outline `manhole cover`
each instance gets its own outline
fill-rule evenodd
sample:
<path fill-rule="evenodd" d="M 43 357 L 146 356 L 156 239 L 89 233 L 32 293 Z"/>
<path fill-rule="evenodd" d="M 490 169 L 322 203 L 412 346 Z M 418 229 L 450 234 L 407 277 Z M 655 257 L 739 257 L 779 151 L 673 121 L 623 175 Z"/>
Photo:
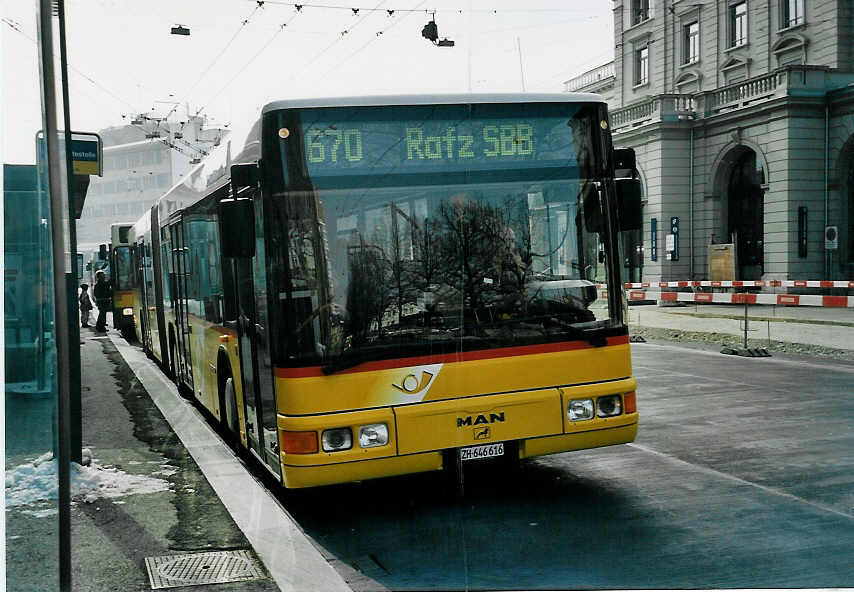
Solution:
<path fill-rule="evenodd" d="M 264 574 L 247 550 L 238 550 L 152 557 L 147 557 L 145 561 L 152 589 L 160 589 L 186 586 L 246 581 L 263 578 Z"/>

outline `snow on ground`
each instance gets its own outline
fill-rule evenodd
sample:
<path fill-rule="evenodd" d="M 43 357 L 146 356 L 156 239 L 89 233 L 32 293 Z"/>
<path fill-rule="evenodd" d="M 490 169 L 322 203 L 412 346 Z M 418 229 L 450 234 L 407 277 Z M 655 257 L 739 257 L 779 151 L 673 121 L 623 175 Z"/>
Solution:
<path fill-rule="evenodd" d="M 21 464 L 5 473 L 5 486 L 6 508 L 23 507 L 22 512 L 37 517 L 49 516 L 58 512 L 54 504 L 48 503 L 58 499 L 58 461 L 54 459 L 52 453 L 47 453 L 32 461 Z M 116 468 L 102 467 L 93 463 L 90 467 L 71 463 L 71 495 L 73 501 L 90 503 L 103 498 L 115 498 L 134 494 L 159 492 L 169 490 L 169 484 L 166 480 L 149 476 L 128 474 Z"/>

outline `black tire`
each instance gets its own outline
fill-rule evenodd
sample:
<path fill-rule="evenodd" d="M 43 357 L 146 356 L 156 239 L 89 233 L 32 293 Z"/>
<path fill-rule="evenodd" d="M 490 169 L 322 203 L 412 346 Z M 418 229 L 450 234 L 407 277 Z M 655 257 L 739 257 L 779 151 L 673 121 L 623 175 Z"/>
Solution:
<path fill-rule="evenodd" d="M 236 448 L 240 440 L 239 433 L 239 419 L 233 378 L 229 370 L 225 378 L 222 382 L 220 397 L 221 408 L 220 409 L 220 425 L 227 442 L 232 446 Z"/>

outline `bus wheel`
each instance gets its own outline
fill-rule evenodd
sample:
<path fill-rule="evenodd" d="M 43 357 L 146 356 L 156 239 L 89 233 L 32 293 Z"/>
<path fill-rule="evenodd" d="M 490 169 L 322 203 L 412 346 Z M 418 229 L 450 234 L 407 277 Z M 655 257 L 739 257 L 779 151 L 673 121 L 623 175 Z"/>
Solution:
<path fill-rule="evenodd" d="M 169 355 L 168 359 L 169 369 L 169 373 L 170 377 L 176 385 L 179 385 L 179 381 L 178 376 L 176 365 L 176 351 L 174 339 L 170 338 L 169 343 Z"/>
<path fill-rule="evenodd" d="M 237 408 L 235 387 L 233 379 L 229 372 L 223 384 L 221 398 L 221 407 L 220 420 L 222 428 L 231 443 L 236 446 L 239 441 L 239 422 Z"/>

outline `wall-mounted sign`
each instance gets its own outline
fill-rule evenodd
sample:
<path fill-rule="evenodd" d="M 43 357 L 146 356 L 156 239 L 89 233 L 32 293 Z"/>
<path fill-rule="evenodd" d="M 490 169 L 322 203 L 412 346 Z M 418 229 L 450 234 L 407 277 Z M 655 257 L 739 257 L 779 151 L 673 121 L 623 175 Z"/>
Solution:
<path fill-rule="evenodd" d="M 73 133 L 71 147 L 73 174 L 80 175 L 102 175 L 102 150 L 101 141 L 97 134 L 81 134 Z"/>
<path fill-rule="evenodd" d="M 657 218 L 651 218 L 650 223 L 650 261 L 657 261 Z"/>
<path fill-rule="evenodd" d="M 679 261 L 679 217 L 670 217 L 670 232 L 666 238 L 666 245 L 667 259 L 673 261 Z"/>
<path fill-rule="evenodd" d="M 94 175 L 103 176 L 103 147 L 101 139 L 98 134 L 86 132 L 71 132 L 71 141 L 72 173 L 76 175 Z M 40 161 L 45 161 L 46 149 L 44 142 L 43 132 L 39 131 L 37 135 L 38 153 Z M 58 132 L 61 153 L 64 154 L 65 146 L 65 132 Z"/>
<path fill-rule="evenodd" d="M 838 226 L 827 226 L 825 229 L 825 250 L 838 250 Z"/>
<path fill-rule="evenodd" d="M 69 197 L 73 214 L 76 220 L 81 217 L 88 188 L 90 175 L 103 176 L 103 147 L 101 139 L 98 134 L 86 132 L 71 132 L 71 152 L 72 174 L 69 189 Z M 42 130 L 36 135 L 38 163 L 41 167 L 47 162 L 47 149 Z M 60 155 L 65 156 L 65 131 L 58 132 L 60 147 Z"/>

